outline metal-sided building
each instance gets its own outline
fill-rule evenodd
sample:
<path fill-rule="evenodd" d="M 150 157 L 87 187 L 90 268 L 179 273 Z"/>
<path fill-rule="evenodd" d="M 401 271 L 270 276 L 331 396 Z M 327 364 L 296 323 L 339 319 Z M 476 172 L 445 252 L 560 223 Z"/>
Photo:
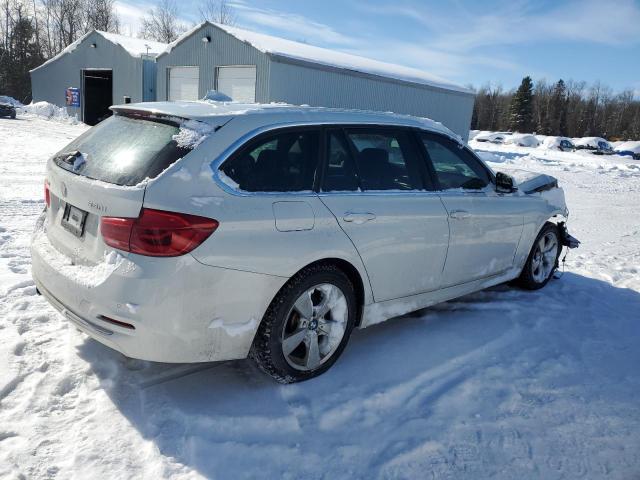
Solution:
<path fill-rule="evenodd" d="M 284 102 L 293 104 L 384 111 L 428 117 L 441 122 L 467 140 L 474 100 L 473 92 L 416 69 L 386 63 L 253 32 L 233 27 L 205 22 L 184 34 L 157 57 L 157 100 L 192 100 L 203 98 L 209 90 L 217 90 L 238 101 L 267 103 L 272 102 Z"/>
<path fill-rule="evenodd" d="M 166 48 L 165 44 L 98 31 L 93 31 L 86 34 L 57 55 L 31 71 L 32 92 L 33 102 L 44 101 L 66 107 L 70 115 L 76 115 L 85 123 L 93 125 L 110 114 L 109 105 L 125 103 L 125 97 L 134 102 L 155 100 L 156 67 L 155 56 Z"/>

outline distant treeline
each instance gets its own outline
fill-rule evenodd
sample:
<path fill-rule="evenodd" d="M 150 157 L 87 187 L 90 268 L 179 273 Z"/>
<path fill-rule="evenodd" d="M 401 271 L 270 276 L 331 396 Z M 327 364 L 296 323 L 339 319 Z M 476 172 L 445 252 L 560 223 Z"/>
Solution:
<path fill-rule="evenodd" d="M 630 90 L 614 94 L 611 88 L 599 82 L 589 85 L 571 80 L 552 83 L 542 80 L 533 83 L 530 77 L 525 77 L 517 90 L 505 91 L 499 86 L 484 86 L 477 90 L 472 119 L 471 128 L 476 130 L 513 131 L 572 137 L 599 136 L 612 140 L 625 139 L 640 140 L 640 103 Z"/>

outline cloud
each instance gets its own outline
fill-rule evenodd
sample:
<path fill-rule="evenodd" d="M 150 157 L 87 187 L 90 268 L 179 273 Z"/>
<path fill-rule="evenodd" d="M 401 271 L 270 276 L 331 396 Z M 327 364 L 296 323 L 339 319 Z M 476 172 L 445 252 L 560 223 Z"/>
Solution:
<path fill-rule="evenodd" d="M 382 60 L 387 62 L 398 63 L 400 57 L 402 64 L 423 70 L 437 76 L 450 79 L 463 78 L 467 76 L 470 67 L 479 66 L 515 72 L 522 72 L 522 66 L 509 60 L 489 55 L 458 53 L 429 48 L 421 44 L 405 41 L 393 41 L 387 42 L 383 45 L 378 45 L 373 42 L 363 42 L 359 48 L 349 49 L 349 53 Z"/>
<path fill-rule="evenodd" d="M 338 49 L 353 54 L 421 69 L 435 76 L 447 78 L 464 77 L 470 65 L 478 65 L 510 71 L 520 71 L 521 67 L 507 59 L 494 57 L 490 55 L 466 54 L 462 52 L 452 53 L 440 48 L 429 48 L 421 41 L 401 41 L 386 37 L 381 39 L 373 25 L 365 23 L 349 30 L 355 33 L 346 35 L 329 26 L 312 20 L 301 15 L 269 9 L 256 8 L 242 0 L 236 0 L 230 4 L 235 10 L 239 26 L 245 27 L 318 45 Z M 402 15 L 412 16 L 421 23 L 429 21 L 420 17 L 424 14 L 418 10 L 398 7 Z M 399 13 L 397 7 L 372 6 L 368 5 L 368 12 L 383 16 L 387 13 L 387 8 Z M 435 23 L 442 23 L 436 18 Z"/>
<path fill-rule="evenodd" d="M 418 8 L 406 5 L 392 6 L 375 6 L 360 4 L 360 8 L 373 13 L 402 16 L 421 24 L 429 30 L 429 35 L 432 39 L 431 45 L 435 48 L 452 51 L 471 51 L 477 48 L 563 41 L 586 42 L 614 46 L 640 43 L 640 4 L 632 0 L 610 0 L 605 3 L 598 0 L 577 0 L 551 7 L 536 1 L 521 0 L 517 1 L 505 1 L 488 9 L 484 4 L 474 5 L 476 12 L 456 1 L 444 14 L 433 8 Z"/>
<path fill-rule="evenodd" d="M 286 33 L 293 37 L 298 41 L 318 42 L 323 44 L 340 45 L 353 45 L 355 41 L 352 37 L 340 33 L 328 25 L 311 20 L 301 15 L 274 10 L 257 8 L 240 1 L 229 3 L 236 11 L 239 23 L 246 24 L 255 25 L 277 32 L 281 35 Z"/>
<path fill-rule="evenodd" d="M 126 35 L 132 36 L 136 36 L 140 30 L 142 17 L 153 7 L 148 4 L 141 4 L 135 5 L 131 3 L 125 3 L 122 1 L 118 0 L 113 4 L 120 20 L 121 28 L 121 32 Z"/>
<path fill-rule="evenodd" d="M 131 2 L 125 2 L 121 0 L 116 0 L 113 5 L 120 20 L 121 33 L 128 36 L 136 37 L 141 30 L 142 18 L 148 14 L 150 10 L 157 6 L 157 3 L 145 2 L 136 2 L 135 4 Z M 181 15 L 178 19 L 185 29 L 189 27 L 193 23 L 192 18 Z"/>

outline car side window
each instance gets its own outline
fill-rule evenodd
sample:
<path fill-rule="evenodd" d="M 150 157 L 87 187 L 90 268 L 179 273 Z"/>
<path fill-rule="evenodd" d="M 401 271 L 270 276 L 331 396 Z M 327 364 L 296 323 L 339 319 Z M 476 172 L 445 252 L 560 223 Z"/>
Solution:
<path fill-rule="evenodd" d="M 358 128 L 356 129 L 347 129 L 346 136 L 351 145 L 355 158 L 355 164 L 360 183 L 360 188 L 364 191 L 389 190 L 415 190 L 423 188 L 419 168 L 419 156 L 407 131 L 398 130 Z"/>
<path fill-rule="evenodd" d="M 442 190 L 462 188 L 467 189 L 481 189 L 491 183 L 491 177 L 487 171 L 473 156 L 453 142 L 435 135 L 421 134 L 421 137 Z"/>
<path fill-rule="evenodd" d="M 313 190 L 319 158 L 319 131 L 310 130 L 296 131 L 287 130 L 263 137 L 243 148 L 233 157 L 222 165 L 221 170 L 230 178 L 239 185 L 240 190 L 250 192 L 296 192 Z"/>
<path fill-rule="evenodd" d="M 341 131 L 329 131 L 327 135 L 327 159 L 321 191 L 357 191 L 359 188 L 359 181 L 354 160 L 344 139 Z"/>

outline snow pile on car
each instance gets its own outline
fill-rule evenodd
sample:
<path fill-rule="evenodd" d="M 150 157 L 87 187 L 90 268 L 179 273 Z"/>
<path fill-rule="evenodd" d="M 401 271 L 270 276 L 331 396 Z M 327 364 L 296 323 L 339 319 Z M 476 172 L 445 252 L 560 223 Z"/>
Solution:
<path fill-rule="evenodd" d="M 19 107 L 23 106 L 23 104 L 14 98 L 9 96 L 4 95 L 0 95 L 0 103 L 9 104 L 14 106 L 15 107 Z"/>
<path fill-rule="evenodd" d="M 545 136 L 540 144 L 539 148 L 544 149 L 551 150 L 558 149 L 560 146 L 562 141 L 567 141 L 573 144 L 573 142 L 570 138 L 561 136 Z"/>
<path fill-rule="evenodd" d="M 600 144 L 603 142 L 611 149 L 610 143 L 605 139 L 600 137 L 583 137 L 581 138 L 577 138 L 573 139 L 573 143 L 578 147 L 583 147 L 596 149 L 600 148 Z"/>
<path fill-rule="evenodd" d="M 18 113 L 25 115 L 32 115 L 51 120 L 57 121 L 74 125 L 80 123 L 76 116 L 70 116 L 64 107 L 60 107 L 44 101 L 41 101 L 22 106 L 18 108 Z"/>
<path fill-rule="evenodd" d="M 171 137 L 177 144 L 180 148 L 194 149 L 207 139 L 210 134 L 214 132 L 214 127 L 209 124 L 195 120 L 187 120 L 180 125 L 179 132 Z"/>
<path fill-rule="evenodd" d="M 534 148 L 539 146 L 540 142 L 535 136 L 530 134 L 526 134 L 514 133 L 506 138 L 504 141 L 505 144 L 509 144 L 516 145 L 524 147 L 530 147 Z"/>
<path fill-rule="evenodd" d="M 614 147 L 614 151 L 619 152 L 628 152 L 634 154 L 640 154 L 640 141 L 627 141 L 621 143 Z"/>

